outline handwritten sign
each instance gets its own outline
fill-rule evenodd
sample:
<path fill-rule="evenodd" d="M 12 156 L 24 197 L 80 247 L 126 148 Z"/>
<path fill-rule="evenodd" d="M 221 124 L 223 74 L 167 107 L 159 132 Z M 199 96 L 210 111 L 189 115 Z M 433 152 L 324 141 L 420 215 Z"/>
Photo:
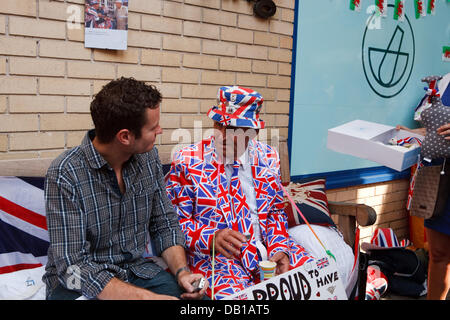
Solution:
<path fill-rule="evenodd" d="M 227 298 L 227 300 L 347 300 L 347 298 L 344 287 L 338 273 L 334 260 L 325 257 L 305 264 L 299 267 L 248 288 L 233 295 Z"/>

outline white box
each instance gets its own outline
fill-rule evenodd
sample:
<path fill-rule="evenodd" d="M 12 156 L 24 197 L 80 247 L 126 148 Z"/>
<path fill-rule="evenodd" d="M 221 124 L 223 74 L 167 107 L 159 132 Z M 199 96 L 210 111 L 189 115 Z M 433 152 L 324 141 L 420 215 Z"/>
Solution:
<path fill-rule="evenodd" d="M 397 131 L 394 127 L 362 120 L 355 120 L 328 130 L 327 148 L 338 152 L 373 161 L 398 171 L 402 171 L 417 163 L 420 151 L 420 147 L 411 149 L 386 145 L 391 138 L 403 139 L 409 137 L 414 137 L 423 141 L 423 136 L 402 130 Z"/>

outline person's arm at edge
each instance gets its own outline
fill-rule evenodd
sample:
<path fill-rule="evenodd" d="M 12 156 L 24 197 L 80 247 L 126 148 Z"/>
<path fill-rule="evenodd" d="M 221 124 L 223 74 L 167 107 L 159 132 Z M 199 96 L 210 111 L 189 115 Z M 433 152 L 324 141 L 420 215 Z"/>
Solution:
<path fill-rule="evenodd" d="M 450 140 L 450 123 L 448 123 L 443 125 L 437 129 L 437 133 L 442 136 L 446 136 L 443 138 L 446 140 Z"/>

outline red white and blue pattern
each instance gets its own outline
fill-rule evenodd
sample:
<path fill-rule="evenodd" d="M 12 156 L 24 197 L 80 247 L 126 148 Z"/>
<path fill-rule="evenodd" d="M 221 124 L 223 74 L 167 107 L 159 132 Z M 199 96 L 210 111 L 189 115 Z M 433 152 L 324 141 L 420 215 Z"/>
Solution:
<path fill-rule="evenodd" d="M 45 212 L 45 206 L 43 186 L 44 178 L 35 178 L 23 179 L 16 177 L 0 177 L 0 274 L 4 274 L 21 270 L 40 267 L 46 264 L 47 260 L 47 251 L 49 244 Z"/>
<path fill-rule="evenodd" d="M 331 218 L 329 210 L 325 187 L 325 179 L 311 179 L 311 180 L 298 183 L 290 183 L 285 187 L 286 191 L 290 194 L 293 200 L 304 216 L 310 224 L 314 224 L 326 226 L 336 226 Z M 285 197 L 285 208 L 284 210 L 288 218 L 288 227 L 304 224 L 306 223 L 293 207 L 286 195 Z"/>
<path fill-rule="evenodd" d="M 372 237 L 371 242 L 374 245 L 381 247 L 389 247 L 387 248 L 399 247 L 399 243 L 397 238 L 393 230 L 389 228 L 378 228 L 380 229 L 376 229 Z"/>
<path fill-rule="evenodd" d="M 380 249 L 401 248 L 405 247 L 409 245 L 409 240 L 405 239 L 399 242 L 392 228 L 377 228 L 374 232 L 370 243 L 362 243 L 362 247 L 365 251 L 369 250 Z"/>
<path fill-rule="evenodd" d="M 417 177 L 418 172 L 424 165 L 422 161 L 418 161 L 420 162 L 412 167 L 411 168 L 411 172 L 412 170 L 411 177 L 408 192 L 408 196 L 407 200 L 406 209 L 409 210 L 411 209 L 412 198 L 415 185 L 415 181 Z"/>
<path fill-rule="evenodd" d="M 411 144 L 415 143 L 419 145 L 420 146 L 422 145 L 422 141 L 419 139 L 415 137 L 407 137 L 403 139 L 399 139 L 396 141 L 397 145 L 402 146 L 405 144 Z"/>
<path fill-rule="evenodd" d="M 235 221 L 237 226 L 237 230 L 243 234 L 247 234 L 254 235 L 253 226 L 251 219 L 251 214 L 244 191 L 243 191 L 238 174 L 240 165 L 241 165 L 239 161 L 235 161 L 233 165 L 233 170 L 230 181 L 228 194 L 232 207 L 233 221 Z M 241 262 L 245 269 L 254 273 L 258 267 L 257 262 L 257 254 L 258 254 L 256 246 L 252 245 L 252 242 L 250 238 L 250 242 L 244 243 L 241 249 Z"/>
<path fill-rule="evenodd" d="M 380 300 L 381 296 L 387 291 L 388 285 L 387 278 L 380 269 L 378 265 L 370 265 L 367 269 L 367 276 L 366 285 L 365 300 Z"/>
<path fill-rule="evenodd" d="M 329 261 L 327 257 L 325 257 L 320 259 L 319 258 L 316 262 L 316 266 L 317 264 L 318 269 L 322 269 L 328 266 L 329 265 Z"/>
<path fill-rule="evenodd" d="M 264 128 L 265 122 L 259 119 L 259 114 L 263 101 L 263 97 L 257 92 L 253 90 L 237 86 L 225 86 L 220 88 L 219 87 L 217 100 L 218 106 L 214 106 L 208 111 L 207 115 L 212 119 L 220 123 L 225 126 L 242 127 L 258 129 Z"/>
<path fill-rule="evenodd" d="M 216 230 L 227 228 L 247 232 L 251 235 L 247 250 L 243 250 L 241 259 L 228 259 L 219 253 L 215 258 L 215 275 L 214 279 L 215 299 L 219 299 L 235 293 L 255 284 L 259 277 L 258 272 L 254 272 L 254 267 L 257 263 L 256 247 L 255 238 L 249 216 L 238 223 L 237 216 L 233 214 L 231 196 L 227 186 L 227 179 L 223 163 L 219 161 L 214 144 L 214 136 L 195 144 L 184 148 L 175 154 L 167 182 L 167 189 L 168 195 L 177 210 L 181 227 L 185 234 L 188 251 L 188 259 L 191 270 L 203 274 L 212 285 L 212 263 L 210 251 L 212 247 L 213 235 Z M 287 223 L 286 216 L 283 210 L 283 193 L 279 185 L 279 159 L 278 154 L 273 148 L 255 140 L 249 142 L 248 151 L 255 189 L 257 209 L 261 234 L 261 240 L 266 247 L 269 258 L 279 251 L 289 253 L 291 269 L 313 260 L 303 247 L 294 243 L 287 233 Z M 211 297 L 211 289 L 206 293 Z M 243 258 L 247 263 L 242 263 Z"/>

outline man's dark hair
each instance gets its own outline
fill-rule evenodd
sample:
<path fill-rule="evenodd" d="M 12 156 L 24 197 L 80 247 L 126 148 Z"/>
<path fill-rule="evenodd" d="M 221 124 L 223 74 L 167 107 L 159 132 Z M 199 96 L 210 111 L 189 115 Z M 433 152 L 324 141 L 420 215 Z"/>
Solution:
<path fill-rule="evenodd" d="M 95 127 L 96 137 L 103 143 L 108 143 L 112 141 L 117 133 L 123 129 L 128 129 L 134 134 L 136 138 L 140 138 L 142 128 L 146 122 L 145 112 L 147 108 L 154 109 L 158 107 L 162 99 L 161 93 L 154 86 L 145 84 L 143 81 L 139 81 L 132 78 L 121 77 L 120 79 L 112 81 L 103 87 L 95 96 L 90 106 L 91 114 Z"/>

